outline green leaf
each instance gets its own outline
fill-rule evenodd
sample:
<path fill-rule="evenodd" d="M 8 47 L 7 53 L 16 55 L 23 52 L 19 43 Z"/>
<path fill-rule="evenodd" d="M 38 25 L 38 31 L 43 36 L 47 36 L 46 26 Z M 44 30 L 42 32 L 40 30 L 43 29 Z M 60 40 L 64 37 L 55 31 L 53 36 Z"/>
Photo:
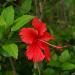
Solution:
<path fill-rule="evenodd" d="M 6 22 L 7 23 L 7 27 L 8 27 L 12 25 L 14 21 L 14 8 L 12 6 L 8 6 L 10 7 L 5 8 L 2 12 L 1 14 L 4 19 Z"/>
<path fill-rule="evenodd" d="M 21 13 L 24 14 L 28 13 L 29 12 L 31 8 L 32 0 L 24 0 L 21 5 Z"/>
<path fill-rule="evenodd" d="M 4 38 L 3 37 L 6 26 L 6 22 L 4 20 L 2 16 L 0 16 L 0 39 Z"/>
<path fill-rule="evenodd" d="M 61 68 L 64 70 L 70 70 L 75 69 L 75 64 L 69 63 L 70 62 L 65 62 L 65 63 L 61 65 Z"/>
<path fill-rule="evenodd" d="M 8 53 L 9 56 L 13 56 L 12 57 L 17 59 L 18 57 L 18 48 L 16 44 L 12 43 L 10 44 L 6 44 L 2 46 L 3 50 Z"/>
<path fill-rule="evenodd" d="M 0 26 L 1 26 L 5 27 L 6 25 L 6 23 L 3 17 L 1 15 L 0 17 Z"/>
<path fill-rule="evenodd" d="M 44 71 L 44 75 L 55 75 L 55 70 L 50 68 L 48 68 Z"/>
<path fill-rule="evenodd" d="M 55 67 L 60 67 L 60 62 L 52 60 L 51 60 L 49 64 L 48 62 L 48 66 Z"/>
<path fill-rule="evenodd" d="M 52 60 L 57 61 L 58 57 L 56 53 L 55 52 L 52 56 Z"/>
<path fill-rule="evenodd" d="M 0 48 L 0 55 L 4 56 L 5 57 L 10 57 L 8 53 L 4 50 Z"/>
<path fill-rule="evenodd" d="M 11 31 L 17 31 L 18 30 L 26 24 L 31 21 L 34 17 L 35 16 L 28 15 L 24 15 L 15 20 L 13 27 L 12 26 Z"/>
<path fill-rule="evenodd" d="M 60 61 L 63 62 L 64 62 L 70 59 L 70 55 L 68 51 L 69 50 L 65 50 L 65 52 L 64 50 L 59 58 Z"/>

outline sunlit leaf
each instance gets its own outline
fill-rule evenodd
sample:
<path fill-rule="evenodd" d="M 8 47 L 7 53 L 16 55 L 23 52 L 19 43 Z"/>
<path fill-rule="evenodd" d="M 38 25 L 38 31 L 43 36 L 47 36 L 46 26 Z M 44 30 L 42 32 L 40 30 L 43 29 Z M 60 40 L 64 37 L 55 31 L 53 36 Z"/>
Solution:
<path fill-rule="evenodd" d="M 12 57 L 17 59 L 18 57 L 18 48 L 16 44 L 12 43 L 10 44 L 6 44 L 2 46 L 3 50 L 8 53 L 9 56 L 13 56 Z"/>
<path fill-rule="evenodd" d="M 3 10 L 1 14 L 5 21 L 6 21 L 7 25 L 7 27 L 11 26 L 13 24 L 14 20 L 14 8 L 11 6 L 8 7 L 4 9 Z"/>
<path fill-rule="evenodd" d="M 11 31 L 17 31 L 18 30 L 26 24 L 31 21 L 34 17 L 35 16 L 28 15 L 24 15 L 16 19 L 12 28 L 11 27 Z"/>

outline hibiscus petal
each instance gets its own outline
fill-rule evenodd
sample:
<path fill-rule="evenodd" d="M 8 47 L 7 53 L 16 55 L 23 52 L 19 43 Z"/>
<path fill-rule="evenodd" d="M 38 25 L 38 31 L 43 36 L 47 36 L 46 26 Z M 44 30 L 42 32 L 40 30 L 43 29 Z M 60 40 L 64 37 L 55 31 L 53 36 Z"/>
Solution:
<path fill-rule="evenodd" d="M 40 47 L 44 50 L 44 54 L 47 61 L 49 62 L 51 58 L 50 47 L 49 49 L 48 45 L 40 41 L 39 43 Z"/>
<path fill-rule="evenodd" d="M 37 34 L 36 30 L 35 30 L 32 28 L 22 28 L 20 32 L 19 33 L 20 36 L 22 41 L 25 43 L 30 44 L 34 41 L 37 36 Z"/>
<path fill-rule="evenodd" d="M 47 24 L 42 23 L 39 19 L 35 17 L 32 21 L 32 24 L 34 27 L 35 28 L 38 30 L 39 35 L 43 35 L 43 33 L 47 30 L 46 25 Z"/>
<path fill-rule="evenodd" d="M 27 47 L 26 56 L 27 56 L 29 60 L 31 60 L 35 62 L 39 62 L 43 60 L 45 56 L 44 55 L 40 49 L 40 46 L 39 48 L 37 44 L 32 44 L 30 45 L 29 45 L 28 49 Z"/>
<path fill-rule="evenodd" d="M 55 40 L 55 37 L 48 33 L 49 32 L 44 32 L 44 33 L 41 38 L 41 40 L 47 41 L 51 40 Z"/>

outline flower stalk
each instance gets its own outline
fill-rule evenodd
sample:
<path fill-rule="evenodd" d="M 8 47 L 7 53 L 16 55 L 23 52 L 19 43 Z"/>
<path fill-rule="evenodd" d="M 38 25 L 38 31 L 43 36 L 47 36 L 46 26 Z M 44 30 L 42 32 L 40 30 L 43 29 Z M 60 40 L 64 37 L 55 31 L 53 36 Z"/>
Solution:
<path fill-rule="evenodd" d="M 36 70 L 38 70 L 38 74 L 41 75 L 39 64 L 36 62 L 34 62 L 34 71 L 33 75 L 37 75 L 36 72 Z"/>

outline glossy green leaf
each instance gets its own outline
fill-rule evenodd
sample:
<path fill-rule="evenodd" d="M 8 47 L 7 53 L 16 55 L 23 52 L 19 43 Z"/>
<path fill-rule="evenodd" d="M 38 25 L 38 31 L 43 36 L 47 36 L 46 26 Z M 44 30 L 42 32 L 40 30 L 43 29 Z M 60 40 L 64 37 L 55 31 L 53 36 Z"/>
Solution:
<path fill-rule="evenodd" d="M 9 56 L 13 56 L 12 57 L 17 59 L 18 57 L 18 48 L 16 44 L 12 43 L 13 44 L 6 44 L 2 46 L 3 50 L 8 53 Z"/>
<path fill-rule="evenodd" d="M 69 50 L 66 50 L 62 52 L 60 57 L 59 58 L 60 61 L 63 62 L 64 62 L 70 59 L 70 55 L 68 51 Z"/>
<path fill-rule="evenodd" d="M 11 26 L 13 24 L 14 20 L 14 8 L 11 6 L 8 7 L 4 9 L 3 10 L 1 14 L 5 21 L 6 21 L 7 25 L 7 27 Z"/>
<path fill-rule="evenodd" d="M 0 39 L 4 38 L 3 37 L 4 32 L 6 27 L 6 23 L 3 18 L 4 17 L 0 16 Z"/>
<path fill-rule="evenodd" d="M 28 15 L 24 15 L 15 20 L 13 27 L 12 26 L 11 31 L 17 31 L 18 30 L 26 24 L 31 21 L 34 17 L 35 16 Z"/>
<path fill-rule="evenodd" d="M 6 23 L 3 17 L 1 15 L 0 17 L 0 26 L 1 26 L 5 27 L 6 25 Z"/>
<path fill-rule="evenodd" d="M 70 70 L 75 69 L 75 64 L 69 63 L 70 62 L 65 62 L 65 63 L 61 65 L 61 68 L 64 70 Z"/>

